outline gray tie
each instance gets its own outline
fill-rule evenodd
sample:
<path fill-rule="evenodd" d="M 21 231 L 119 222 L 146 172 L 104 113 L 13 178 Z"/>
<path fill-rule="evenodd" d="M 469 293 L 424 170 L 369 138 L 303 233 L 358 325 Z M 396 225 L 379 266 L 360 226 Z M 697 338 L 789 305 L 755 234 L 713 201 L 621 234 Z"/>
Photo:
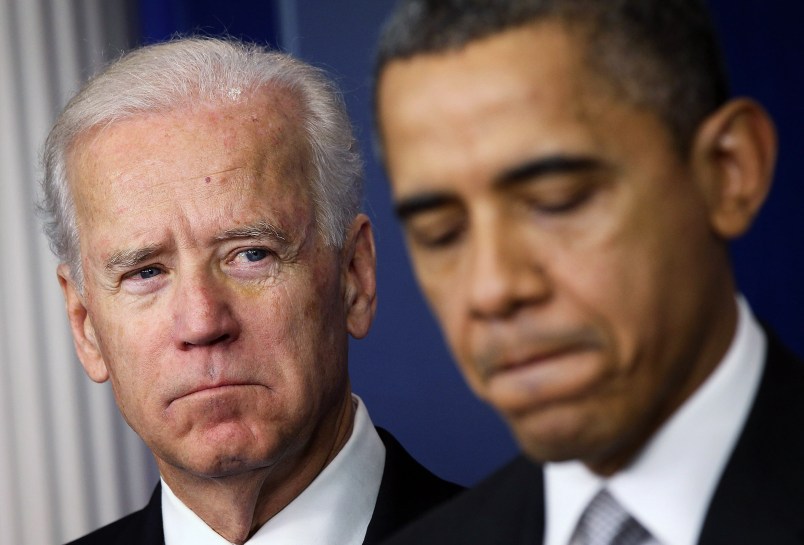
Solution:
<path fill-rule="evenodd" d="M 634 518 L 630 516 L 610 494 L 603 488 L 592 500 L 587 507 L 578 524 L 576 531 L 576 539 L 572 542 L 584 545 L 641 545 L 651 536 Z"/>

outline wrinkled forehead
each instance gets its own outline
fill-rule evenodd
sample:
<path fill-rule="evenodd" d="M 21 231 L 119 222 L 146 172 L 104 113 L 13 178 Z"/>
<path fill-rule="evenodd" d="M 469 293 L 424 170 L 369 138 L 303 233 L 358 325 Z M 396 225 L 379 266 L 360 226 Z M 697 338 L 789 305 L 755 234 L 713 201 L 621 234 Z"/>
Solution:
<path fill-rule="evenodd" d="M 195 228 L 185 233 L 191 239 L 200 236 L 204 229 L 213 230 L 232 222 L 269 221 L 289 231 L 307 231 L 316 216 L 310 185 L 312 174 L 309 149 L 294 101 L 282 95 L 266 94 L 252 97 L 242 97 L 230 104 L 202 103 L 171 111 L 140 114 L 90 131 L 77 140 L 68 163 L 70 185 L 75 205 L 77 230 L 80 239 L 89 244 L 104 232 L 124 230 L 131 235 L 151 233 L 160 228 L 166 229 L 180 219 Z"/>
<path fill-rule="evenodd" d="M 293 179 L 302 185 L 303 193 L 308 194 L 312 175 L 311 152 L 305 128 L 305 114 L 298 98 L 283 88 L 262 88 L 252 91 L 235 89 L 223 99 L 211 100 L 200 98 L 169 109 L 137 112 L 88 128 L 75 137 L 67 150 L 67 173 L 73 197 L 77 201 L 89 194 L 103 191 L 103 185 L 113 180 L 136 179 L 146 174 L 151 176 L 162 173 L 177 180 L 203 178 L 217 172 L 245 169 L 257 173 L 266 172 Z"/>

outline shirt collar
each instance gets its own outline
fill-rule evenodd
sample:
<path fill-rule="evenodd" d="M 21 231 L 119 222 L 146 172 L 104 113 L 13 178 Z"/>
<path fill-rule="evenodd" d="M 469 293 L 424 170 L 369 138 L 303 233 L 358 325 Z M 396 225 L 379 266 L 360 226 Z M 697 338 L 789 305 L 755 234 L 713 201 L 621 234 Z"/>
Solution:
<path fill-rule="evenodd" d="M 374 427 L 363 403 L 358 396 L 353 395 L 356 411 L 351 436 L 337 455 L 299 496 L 268 521 L 247 541 L 248 545 L 319 545 L 323 543 L 342 545 L 361 545 L 377 500 L 385 462 L 385 448 Z M 230 545 L 185 505 L 162 480 L 162 514 L 166 545 L 190 543 L 194 545 Z"/>
<path fill-rule="evenodd" d="M 586 505 L 601 488 L 606 487 L 622 506 L 644 526 L 658 542 L 664 545 L 694 545 L 701 530 L 710 500 L 747 417 L 760 382 L 764 361 L 766 338 L 745 300 L 738 296 L 738 323 L 734 339 L 720 364 L 701 386 L 658 431 L 631 465 L 607 479 L 601 478 L 577 461 L 550 463 L 545 466 L 547 523 L 545 545 L 567 545 Z"/>

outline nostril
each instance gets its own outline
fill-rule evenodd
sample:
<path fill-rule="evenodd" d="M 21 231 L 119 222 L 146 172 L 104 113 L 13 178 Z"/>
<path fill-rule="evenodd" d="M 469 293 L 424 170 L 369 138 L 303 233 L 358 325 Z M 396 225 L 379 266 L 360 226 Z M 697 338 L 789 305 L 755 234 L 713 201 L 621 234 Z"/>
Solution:
<path fill-rule="evenodd" d="M 231 335 L 227 333 L 228 334 L 224 334 L 213 340 L 210 344 L 217 344 L 224 343 L 230 340 L 231 336 Z"/>
<path fill-rule="evenodd" d="M 227 333 L 219 336 L 210 340 L 201 341 L 197 342 L 191 342 L 185 341 L 183 344 L 185 349 L 189 349 L 193 347 L 212 346 L 218 344 L 222 344 L 228 342 L 232 339 L 232 335 Z"/>

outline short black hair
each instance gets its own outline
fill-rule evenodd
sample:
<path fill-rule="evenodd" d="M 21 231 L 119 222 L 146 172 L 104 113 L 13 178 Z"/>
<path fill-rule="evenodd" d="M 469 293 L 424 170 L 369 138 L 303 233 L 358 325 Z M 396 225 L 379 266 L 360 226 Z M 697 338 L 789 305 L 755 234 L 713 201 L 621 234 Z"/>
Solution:
<path fill-rule="evenodd" d="M 400 0 L 381 33 L 375 66 L 375 111 L 378 88 L 383 69 L 391 62 L 425 54 L 434 54 L 461 49 L 469 43 L 515 28 L 548 20 L 558 21 L 582 32 L 585 40 L 587 65 L 632 104 L 653 110 L 667 126 L 680 152 L 686 154 L 701 122 L 729 98 L 729 86 L 722 56 L 708 11 L 702 0 Z"/>

